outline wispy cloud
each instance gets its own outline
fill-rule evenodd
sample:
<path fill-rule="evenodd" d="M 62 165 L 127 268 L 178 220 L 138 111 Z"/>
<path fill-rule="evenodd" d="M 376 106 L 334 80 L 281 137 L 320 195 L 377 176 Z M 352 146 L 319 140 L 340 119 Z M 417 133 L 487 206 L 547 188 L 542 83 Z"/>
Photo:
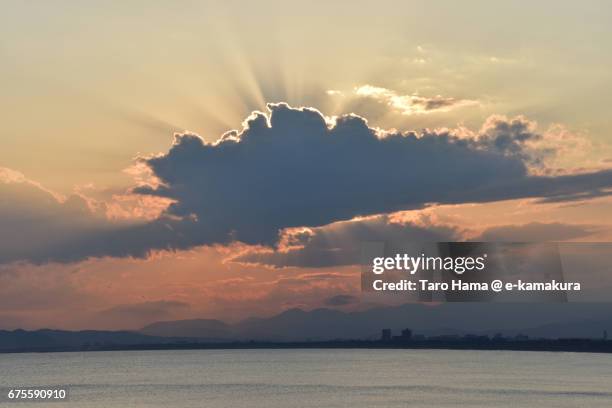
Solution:
<path fill-rule="evenodd" d="M 353 95 L 358 98 L 362 98 L 371 99 L 389 106 L 389 108 L 404 115 L 426 114 L 437 112 L 447 112 L 453 109 L 469 106 L 474 106 L 480 103 L 475 100 L 454 98 L 437 95 L 429 97 L 423 96 L 416 93 L 406 95 L 400 94 L 392 90 L 386 88 L 369 85 L 363 85 L 353 89 Z"/>

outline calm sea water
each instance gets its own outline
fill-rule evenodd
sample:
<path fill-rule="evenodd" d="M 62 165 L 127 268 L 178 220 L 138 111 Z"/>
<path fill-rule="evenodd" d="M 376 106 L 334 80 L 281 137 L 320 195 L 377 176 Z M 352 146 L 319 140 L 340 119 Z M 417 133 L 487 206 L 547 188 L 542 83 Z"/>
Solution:
<path fill-rule="evenodd" d="M 567 353 L 476 351 L 373 350 L 242 350 L 216 351 L 150 351 L 29 354 L 0 354 L 0 386 L 31 386 L 68 385 L 70 389 L 70 402 L 4 404 L 19 407 L 149 407 L 262 407 L 269 408 L 314 407 L 321 408 L 344 407 L 421 407 L 426 408 L 459 407 L 555 407 L 605 407 L 612 408 L 612 355 Z"/>

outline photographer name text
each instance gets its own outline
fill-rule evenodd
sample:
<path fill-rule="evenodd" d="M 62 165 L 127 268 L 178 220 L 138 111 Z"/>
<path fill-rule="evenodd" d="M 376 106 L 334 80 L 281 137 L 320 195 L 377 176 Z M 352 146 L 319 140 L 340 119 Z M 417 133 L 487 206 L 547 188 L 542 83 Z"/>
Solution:
<path fill-rule="evenodd" d="M 520 280 L 512 281 L 493 280 L 489 282 L 468 282 L 458 279 L 454 279 L 449 282 L 442 282 L 423 279 L 413 280 L 408 280 L 404 279 L 396 282 L 386 282 L 382 280 L 374 280 L 372 284 L 375 291 L 465 291 L 473 292 L 478 291 L 487 292 L 491 291 L 496 292 L 533 292 L 578 291 L 582 290 L 579 282 L 561 282 L 554 280 L 543 282 L 532 282 Z"/>

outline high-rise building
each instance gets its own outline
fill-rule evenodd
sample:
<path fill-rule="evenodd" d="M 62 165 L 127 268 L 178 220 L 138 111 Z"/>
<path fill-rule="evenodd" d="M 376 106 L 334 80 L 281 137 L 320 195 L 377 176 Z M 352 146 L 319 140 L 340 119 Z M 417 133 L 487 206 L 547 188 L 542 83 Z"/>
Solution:
<path fill-rule="evenodd" d="M 390 341 L 392 337 L 391 333 L 391 329 L 382 329 L 381 340 L 384 341 Z"/>
<path fill-rule="evenodd" d="M 412 335 L 412 333 L 411 329 L 405 328 L 407 329 L 403 329 L 401 333 L 401 338 L 404 339 L 411 339 Z"/>

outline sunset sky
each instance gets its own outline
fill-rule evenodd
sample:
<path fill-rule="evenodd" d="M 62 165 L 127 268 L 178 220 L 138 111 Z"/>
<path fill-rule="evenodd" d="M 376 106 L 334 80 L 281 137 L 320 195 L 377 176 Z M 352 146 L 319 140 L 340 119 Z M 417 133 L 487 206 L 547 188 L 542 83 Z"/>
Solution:
<path fill-rule="evenodd" d="M 394 239 L 438 241 L 482 240 L 606 242 L 612 240 L 612 70 L 612 4 L 607 1 L 439 1 L 360 2 L 216 1 L 40 2 L 5 1 L 0 16 L 0 272 L 0 328 L 138 328 L 152 321 L 203 317 L 234 321 L 252 316 L 266 316 L 291 308 L 333 307 L 348 311 L 371 306 L 360 301 L 358 251 L 361 241 Z"/>

